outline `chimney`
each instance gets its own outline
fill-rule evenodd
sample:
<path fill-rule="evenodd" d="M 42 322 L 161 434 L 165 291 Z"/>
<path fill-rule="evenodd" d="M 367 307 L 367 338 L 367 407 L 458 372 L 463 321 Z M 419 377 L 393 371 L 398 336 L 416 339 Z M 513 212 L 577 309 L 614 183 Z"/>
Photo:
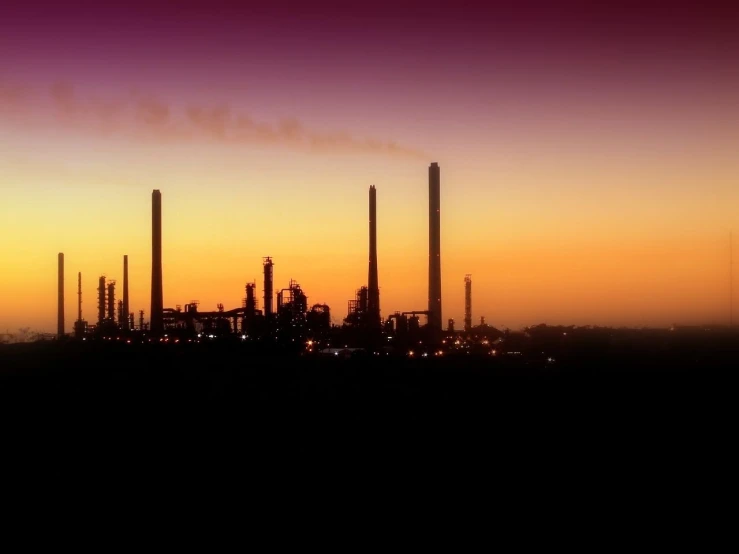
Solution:
<path fill-rule="evenodd" d="M 440 169 L 438 163 L 434 162 L 429 166 L 429 254 L 428 321 L 429 327 L 434 331 L 440 332 L 442 319 L 441 292 L 440 234 Z"/>
<path fill-rule="evenodd" d="M 64 254 L 59 252 L 58 257 L 58 316 L 57 333 L 59 337 L 64 336 L 65 332 L 64 300 Z"/>
<path fill-rule="evenodd" d="M 471 307 L 472 301 L 472 285 L 471 274 L 467 274 L 464 279 L 465 287 L 465 307 L 464 330 L 467 332 L 471 331 L 472 327 L 472 317 L 471 313 L 472 309 Z"/>
<path fill-rule="evenodd" d="M 369 322 L 372 327 L 380 327 L 380 315 L 379 296 L 378 273 L 377 244 L 376 219 L 376 188 L 372 184 L 369 189 L 369 257 L 368 280 L 368 302 Z"/>
<path fill-rule="evenodd" d="M 161 194 L 159 190 L 154 190 L 152 194 L 152 271 L 151 294 L 150 329 L 152 333 L 157 334 L 163 333 L 163 299 L 162 266 L 162 226 L 161 203 Z"/>
<path fill-rule="evenodd" d="M 122 309 L 119 315 L 123 330 L 129 330 L 129 295 L 128 272 L 128 256 L 124 254 L 123 262 L 124 266 L 123 273 L 123 288 Z"/>
<path fill-rule="evenodd" d="M 82 279 L 81 272 L 78 272 L 78 321 L 82 322 Z"/>

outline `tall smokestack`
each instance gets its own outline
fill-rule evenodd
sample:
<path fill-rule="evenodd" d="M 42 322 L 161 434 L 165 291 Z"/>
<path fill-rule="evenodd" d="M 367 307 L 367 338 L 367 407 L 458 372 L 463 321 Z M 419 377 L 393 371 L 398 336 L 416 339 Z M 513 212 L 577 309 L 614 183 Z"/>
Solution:
<path fill-rule="evenodd" d="M 119 315 L 123 330 L 129 330 L 129 294 L 128 271 L 128 256 L 124 254 L 123 263 L 124 267 L 123 272 L 123 288 L 122 309 Z"/>
<path fill-rule="evenodd" d="M 159 190 L 154 190 L 152 194 L 152 271 L 151 294 L 150 329 L 152 333 L 159 334 L 163 333 L 163 299 L 162 266 L 162 227 L 161 204 L 161 194 Z"/>
<path fill-rule="evenodd" d="M 435 331 L 441 331 L 442 314 L 441 297 L 441 274 L 440 251 L 440 169 L 438 163 L 432 162 L 429 168 L 429 259 L 428 320 L 429 327 Z"/>
<path fill-rule="evenodd" d="M 369 257 L 368 280 L 368 303 L 369 321 L 371 326 L 379 327 L 380 323 L 379 289 L 378 278 L 377 242 L 376 225 L 376 188 L 372 184 L 369 189 Z"/>
<path fill-rule="evenodd" d="M 734 289 L 733 266 L 733 232 L 731 230 L 729 240 L 729 326 L 732 327 L 734 323 L 733 316 L 734 308 L 733 310 L 734 298 Z"/>
<path fill-rule="evenodd" d="M 471 289 L 472 285 L 471 275 L 467 274 L 464 279 L 465 287 L 465 307 L 464 330 L 467 332 L 471 331 L 472 327 L 472 312 L 471 308 L 472 300 L 472 293 Z"/>
<path fill-rule="evenodd" d="M 57 333 L 60 338 L 65 334 L 64 298 L 64 254 L 59 252 L 58 257 L 58 316 Z"/>
<path fill-rule="evenodd" d="M 82 320 L 82 280 L 81 271 L 78 274 L 78 316 L 77 320 L 81 322 Z"/>

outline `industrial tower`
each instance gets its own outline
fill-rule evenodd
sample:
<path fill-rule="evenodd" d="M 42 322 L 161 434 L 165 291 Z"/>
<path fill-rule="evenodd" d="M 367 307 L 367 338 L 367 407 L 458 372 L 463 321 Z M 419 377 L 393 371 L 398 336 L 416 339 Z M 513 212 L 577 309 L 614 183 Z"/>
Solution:
<path fill-rule="evenodd" d="M 98 327 L 102 327 L 106 317 L 106 276 L 99 276 L 98 297 Z"/>
<path fill-rule="evenodd" d="M 428 324 L 431 330 L 440 332 L 442 328 L 441 276 L 440 247 L 440 169 L 438 163 L 432 162 L 429 168 L 429 271 L 428 294 Z"/>
<path fill-rule="evenodd" d="M 82 277 L 81 272 L 78 272 L 78 289 L 77 294 L 78 298 L 77 309 L 77 319 L 74 324 L 74 333 L 76 338 L 82 338 L 85 332 L 87 326 L 87 322 L 82 319 Z"/>
<path fill-rule="evenodd" d="M 58 257 L 58 318 L 57 333 L 60 338 L 65 335 L 64 295 L 64 254 L 59 252 Z"/>
<path fill-rule="evenodd" d="M 154 190 L 152 194 L 152 271 L 151 294 L 150 329 L 152 333 L 159 334 L 163 333 L 163 298 L 162 255 L 162 227 L 161 194 L 159 190 Z"/>
<path fill-rule="evenodd" d="M 119 317 L 123 330 L 129 330 L 129 293 L 128 270 L 128 256 L 124 254 L 123 262 L 124 266 L 123 271 L 123 293 L 122 306 L 120 310 Z"/>
<path fill-rule="evenodd" d="M 264 315 L 266 320 L 271 320 L 273 311 L 272 309 L 273 289 L 273 262 L 270 256 L 263 257 L 264 288 Z"/>
<path fill-rule="evenodd" d="M 78 299 L 78 316 L 77 321 L 82 321 L 82 277 L 81 272 L 78 272 L 78 293 L 77 291 Z"/>
<path fill-rule="evenodd" d="M 465 307 L 464 330 L 467 332 L 471 331 L 472 327 L 472 310 L 471 306 L 472 302 L 472 290 L 471 292 L 472 285 L 471 274 L 466 274 L 464 279 L 465 285 Z"/>
<path fill-rule="evenodd" d="M 368 300 L 367 304 L 369 326 L 375 328 L 380 328 L 381 324 L 379 297 L 378 270 L 377 247 L 376 203 L 376 188 L 372 184 L 369 189 L 369 257 L 368 280 Z"/>
<path fill-rule="evenodd" d="M 115 323 L 115 289 L 116 281 L 112 280 L 107 283 L 107 318 L 111 323 Z"/>

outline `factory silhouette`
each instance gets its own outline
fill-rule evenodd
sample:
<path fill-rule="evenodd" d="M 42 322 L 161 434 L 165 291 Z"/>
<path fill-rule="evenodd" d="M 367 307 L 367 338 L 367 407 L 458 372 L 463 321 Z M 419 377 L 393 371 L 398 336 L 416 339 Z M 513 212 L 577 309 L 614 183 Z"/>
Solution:
<path fill-rule="evenodd" d="M 472 326 L 472 275 L 463 275 L 465 311 L 463 329 L 455 330 L 452 320 L 442 329 L 440 194 L 440 168 L 435 162 L 429 166 L 429 249 L 427 306 L 383 316 L 378 269 L 381 250 L 377 242 L 377 188 L 369 186 L 368 281 L 354 292 L 341 325 L 333 325 L 329 305 L 308 303 L 308 295 L 294 279 L 284 289 L 274 286 L 274 258 L 263 256 L 262 296 L 257 282 L 246 282 L 242 306 L 201 311 L 197 302 L 173 307 L 164 307 L 162 193 L 152 192 L 152 270 L 150 314 L 130 312 L 128 258 L 123 256 L 123 292 L 117 301 L 116 282 L 99 276 L 97 290 L 97 322 L 87 322 L 82 315 L 82 275 L 77 275 L 78 307 L 73 333 L 64 332 L 64 253 L 58 254 L 58 339 L 0 346 L 0 399 L 4 406 L 17 402 L 21 414 L 38 414 L 41 421 L 22 433 L 39 443 L 67 444 L 70 433 L 80 432 L 79 444 L 96 449 L 94 460 L 100 459 L 100 437 L 113 443 L 104 463 L 71 463 L 57 472 L 59 479 L 96 470 L 104 477 L 133 475 L 137 480 L 160 479 L 149 467 L 153 452 L 173 458 L 164 471 L 186 484 L 194 476 L 245 476 L 249 479 L 275 473 L 279 482 L 313 459 L 332 474 L 346 467 L 354 477 L 371 475 L 384 466 L 405 480 L 410 470 L 443 460 L 443 475 L 450 460 L 487 460 L 488 451 L 533 475 L 542 467 L 551 476 L 551 460 L 560 460 L 563 452 L 579 453 L 570 470 L 593 455 L 593 444 L 602 439 L 607 458 L 614 450 L 613 437 L 623 437 L 627 453 L 634 439 L 653 446 L 665 437 L 665 422 L 671 420 L 674 440 L 682 453 L 687 432 L 713 433 L 717 445 L 730 433 L 720 423 L 730 421 L 733 388 L 722 384 L 739 367 L 739 329 L 734 326 L 643 329 L 535 325 L 520 331 L 500 331 L 483 323 Z M 47 470 L 49 455 L 37 456 Z M 120 456 L 125 451 L 134 452 L 134 460 Z M 297 473 L 313 480 L 317 473 Z M 368 471 L 356 469 L 368 461 Z M 728 398 L 716 398 L 715 389 Z"/>
<path fill-rule="evenodd" d="M 242 306 L 228 309 L 220 303 L 215 311 L 202 311 L 197 301 L 165 308 L 163 300 L 163 277 L 162 194 L 160 190 L 152 191 L 152 227 L 151 300 L 148 322 L 143 309 L 132 313 L 129 304 L 128 256 L 123 256 L 123 297 L 116 302 L 116 281 L 99 276 L 97 291 L 97 317 L 95 323 L 84 319 L 82 312 L 82 275 L 78 272 L 77 313 L 73 334 L 75 339 L 177 342 L 195 342 L 232 339 L 258 347 L 339 355 L 361 350 L 376 353 L 400 352 L 413 356 L 416 349 L 419 356 L 442 355 L 441 348 L 455 331 L 453 319 L 449 319 L 446 330 L 442 328 L 440 190 L 440 166 L 435 162 L 428 167 L 429 237 L 428 306 L 408 311 L 396 311 L 382 318 L 378 264 L 377 223 L 377 190 L 374 184 L 369 187 L 369 258 L 367 284 L 356 289 L 354 298 L 348 301 L 347 310 L 341 326 L 332 325 L 331 308 L 325 304 L 309 304 L 307 295 L 296 280 L 291 279 L 285 288 L 276 289 L 274 281 L 274 259 L 269 256 L 263 257 L 262 298 L 258 298 L 257 282 L 246 282 Z M 64 309 L 64 253 L 58 253 L 58 338 L 66 337 Z M 464 331 L 471 332 L 471 278 L 469 274 L 464 277 L 465 295 Z M 496 331 L 485 324 L 482 317 L 481 328 Z"/>

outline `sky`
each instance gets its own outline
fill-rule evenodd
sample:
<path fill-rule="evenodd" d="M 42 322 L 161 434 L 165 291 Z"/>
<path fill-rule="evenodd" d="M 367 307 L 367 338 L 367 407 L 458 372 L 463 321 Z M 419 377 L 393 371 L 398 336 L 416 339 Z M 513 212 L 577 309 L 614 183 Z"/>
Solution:
<path fill-rule="evenodd" d="M 442 317 L 464 322 L 464 275 L 472 274 L 472 321 L 513 329 L 535 324 L 643 326 L 727 322 L 729 311 L 730 232 L 739 235 L 739 10 L 729 3 L 633 2 L 322 2 L 10 2 L 0 19 L 0 333 L 26 327 L 48 333 L 56 330 L 57 253 L 65 252 L 66 327 L 70 332 L 76 315 L 76 277 L 83 273 L 83 317 L 94 322 L 97 277 L 122 280 L 122 257 L 129 255 L 131 311 L 150 310 L 151 190 L 162 191 L 165 308 L 198 300 L 202 310 L 241 307 L 246 282 L 256 281 L 261 295 L 262 257 L 273 257 L 276 291 L 297 280 L 312 303 L 327 303 L 338 325 L 357 289 L 367 283 L 369 185 L 377 186 L 379 277 L 382 313 L 426 309 L 428 265 L 428 166 L 435 161 L 441 166 Z"/>

